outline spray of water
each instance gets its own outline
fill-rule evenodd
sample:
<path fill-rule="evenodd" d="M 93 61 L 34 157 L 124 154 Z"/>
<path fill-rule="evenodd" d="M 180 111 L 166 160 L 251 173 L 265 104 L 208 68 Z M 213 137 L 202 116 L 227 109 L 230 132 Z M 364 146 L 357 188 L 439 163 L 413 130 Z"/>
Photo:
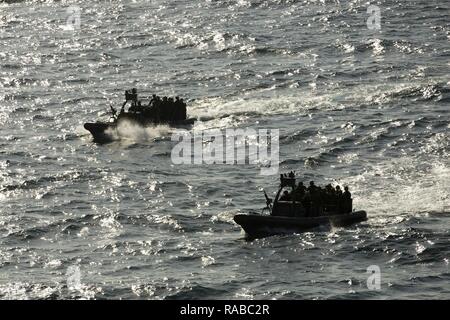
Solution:
<path fill-rule="evenodd" d="M 168 125 L 142 126 L 136 123 L 128 121 L 121 121 L 116 128 L 107 130 L 106 133 L 111 136 L 113 140 L 128 140 L 132 141 L 139 142 L 151 141 L 157 138 L 169 135 L 172 129 Z"/>

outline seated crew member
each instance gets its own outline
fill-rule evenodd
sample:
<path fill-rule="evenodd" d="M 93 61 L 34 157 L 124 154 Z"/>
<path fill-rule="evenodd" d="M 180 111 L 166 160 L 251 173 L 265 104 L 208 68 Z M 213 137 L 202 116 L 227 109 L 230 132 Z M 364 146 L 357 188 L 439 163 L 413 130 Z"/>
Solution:
<path fill-rule="evenodd" d="M 287 190 L 286 190 L 282 193 L 284 194 L 280 197 L 280 201 L 289 201 L 293 200 L 291 198 L 291 196 Z"/>
<path fill-rule="evenodd" d="M 140 100 L 139 102 L 138 100 L 137 105 L 135 108 L 136 112 L 138 112 L 142 113 L 144 111 L 143 107 Z"/>
<path fill-rule="evenodd" d="M 141 101 L 136 101 L 138 102 L 133 102 L 133 103 L 130 107 L 128 111 L 131 113 L 135 113 L 144 111 L 143 110 L 143 107 L 141 103 Z"/>
<path fill-rule="evenodd" d="M 304 197 L 306 192 L 306 188 L 303 184 L 303 182 L 299 182 L 294 192 L 294 196 L 296 201 L 302 201 Z"/>
<path fill-rule="evenodd" d="M 310 181 L 310 184 L 308 188 L 307 189 L 310 193 L 315 191 L 316 187 L 314 183 L 314 181 Z"/>

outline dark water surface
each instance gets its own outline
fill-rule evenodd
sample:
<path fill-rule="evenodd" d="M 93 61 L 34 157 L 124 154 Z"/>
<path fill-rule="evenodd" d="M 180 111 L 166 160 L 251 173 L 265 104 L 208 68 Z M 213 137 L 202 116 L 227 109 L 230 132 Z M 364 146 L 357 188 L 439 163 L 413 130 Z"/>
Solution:
<path fill-rule="evenodd" d="M 200 298 L 253 299 L 347 299 L 450 298 L 450 167 L 449 152 L 450 108 L 450 12 L 448 0 L 380 0 L 381 30 L 368 30 L 367 1 L 260 1 L 199 1 L 138 0 L 134 1 L 0 1 L 0 298 L 87 298 L 166 299 Z M 261 176 L 259 164 L 235 166 L 223 165 L 175 166 L 171 162 L 170 128 L 162 126 L 146 129 L 128 128 L 119 141 L 104 145 L 94 144 L 82 123 L 107 117 L 109 103 L 121 104 L 124 89 L 138 87 L 142 94 L 179 95 L 190 100 L 188 114 L 202 119 L 193 129 L 259 128 L 280 129 L 280 164 L 282 171 L 297 170 L 305 180 L 350 184 L 356 208 L 367 210 L 370 220 L 350 228 L 326 230 L 289 236 L 279 236 L 248 242 L 231 217 L 238 212 L 259 211 L 265 204 L 260 188 L 276 192 L 277 176 Z M 366 269 L 373 264 L 381 268 L 381 290 L 368 290 Z M 80 7 L 80 29 L 67 30 L 68 7 Z M 81 282 L 73 291 L 67 287 L 68 270 L 80 270 Z"/>

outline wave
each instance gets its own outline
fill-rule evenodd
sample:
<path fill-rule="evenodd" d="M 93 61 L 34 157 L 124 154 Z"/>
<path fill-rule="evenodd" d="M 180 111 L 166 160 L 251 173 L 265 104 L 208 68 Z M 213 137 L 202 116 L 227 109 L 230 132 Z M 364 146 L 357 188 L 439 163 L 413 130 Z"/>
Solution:
<path fill-rule="evenodd" d="M 101 178 L 101 176 L 94 173 L 84 171 L 74 170 L 71 170 L 54 175 L 49 175 L 35 178 L 31 179 L 25 179 L 23 182 L 14 184 L 0 185 L 0 192 L 3 192 L 19 190 L 29 190 L 39 188 L 51 184 L 58 182 L 83 182 L 96 180 Z"/>

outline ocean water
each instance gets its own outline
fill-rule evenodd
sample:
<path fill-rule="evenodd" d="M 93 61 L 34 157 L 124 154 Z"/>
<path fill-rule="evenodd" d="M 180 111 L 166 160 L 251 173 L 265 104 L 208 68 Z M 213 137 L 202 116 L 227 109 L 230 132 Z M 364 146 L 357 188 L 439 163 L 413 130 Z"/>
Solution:
<path fill-rule="evenodd" d="M 368 1 L 262 0 L 156 0 L 112 1 L 0 1 L 0 299 L 450 299 L 450 157 L 450 9 L 448 1 L 428 0 L 380 0 L 375 3 L 380 9 L 380 29 L 372 27 Z M 116 141 L 108 144 L 95 144 L 82 123 L 108 119 L 109 104 L 119 106 L 123 100 L 123 90 L 136 87 L 144 98 L 152 94 L 181 96 L 188 100 L 188 114 L 199 119 L 192 130 L 237 128 L 280 129 L 280 172 L 295 170 L 304 181 L 350 185 L 356 208 L 368 211 L 369 221 L 347 228 L 321 229 L 301 234 L 277 236 L 248 242 L 232 218 L 236 213 L 259 212 L 265 205 L 262 188 L 272 195 L 278 187 L 278 176 L 261 176 L 261 164 L 231 165 L 175 165 L 170 161 L 172 128 L 161 126 L 150 128 L 125 128 Z M 380 269 L 380 289 L 366 286 L 371 266 Z"/>

